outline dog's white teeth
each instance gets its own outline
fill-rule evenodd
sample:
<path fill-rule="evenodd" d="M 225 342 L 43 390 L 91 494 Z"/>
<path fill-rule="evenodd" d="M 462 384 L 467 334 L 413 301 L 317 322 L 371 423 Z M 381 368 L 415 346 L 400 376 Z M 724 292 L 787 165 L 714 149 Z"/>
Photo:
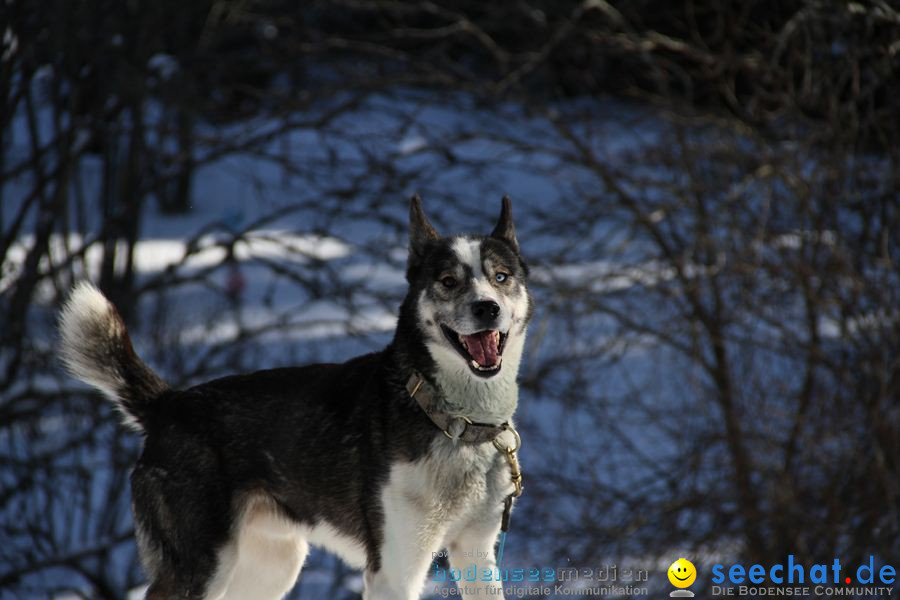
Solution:
<path fill-rule="evenodd" d="M 499 344 L 500 336 L 500 335 L 499 331 L 493 331 L 493 338 L 495 342 Z"/>
<path fill-rule="evenodd" d="M 489 366 L 483 366 L 478 363 L 474 359 L 470 361 L 471 366 L 477 370 L 482 371 L 493 371 L 499 369 L 502 362 L 502 357 L 498 357 L 498 361 L 495 365 Z"/>
<path fill-rule="evenodd" d="M 466 350 L 468 350 L 468 345 L 465 339 L 462 335 L 458 335 L 459 341 Z"/>

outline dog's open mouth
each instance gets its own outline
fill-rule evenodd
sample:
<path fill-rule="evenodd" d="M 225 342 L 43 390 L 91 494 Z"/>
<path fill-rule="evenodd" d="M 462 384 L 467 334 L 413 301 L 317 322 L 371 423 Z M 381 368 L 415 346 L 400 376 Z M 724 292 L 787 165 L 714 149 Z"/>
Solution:
<path fill-rule="evenodd" d="M 467 362 L 471 370 L 478 375 L 484 377 L 490 377 L 499 372 L 502 361 L 502 353 L 506 342 L 507 334 L 494 330 L 486 330 L 467 335 L 460 334 L 441 323 L 442 331 L 450 343 Z"/>

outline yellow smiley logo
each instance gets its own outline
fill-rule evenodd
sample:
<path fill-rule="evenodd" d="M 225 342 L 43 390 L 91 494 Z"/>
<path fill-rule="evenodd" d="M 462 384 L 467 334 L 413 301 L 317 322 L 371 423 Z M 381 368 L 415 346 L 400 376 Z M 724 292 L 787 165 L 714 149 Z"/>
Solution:
<path fill-rule="evenodd" d="M 685 558 L 679 558 L 668 568 L 668 578 L 672 585 L 678 588 L 684 588 L 688 587 L 695 581 L 697 572 L 693 564 Z"/>

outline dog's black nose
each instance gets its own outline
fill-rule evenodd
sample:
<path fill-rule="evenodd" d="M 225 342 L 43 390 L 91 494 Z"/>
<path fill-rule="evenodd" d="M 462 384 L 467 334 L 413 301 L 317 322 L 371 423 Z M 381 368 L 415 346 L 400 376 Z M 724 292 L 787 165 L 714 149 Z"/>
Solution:
<path fill-rule="evenodd" d="M 499 314 L 501 309 L 498 303 L 491 300 L 474 302 L 471 306 L 474 317 L 482 322 L 489 322 L 495 319 Z"/>

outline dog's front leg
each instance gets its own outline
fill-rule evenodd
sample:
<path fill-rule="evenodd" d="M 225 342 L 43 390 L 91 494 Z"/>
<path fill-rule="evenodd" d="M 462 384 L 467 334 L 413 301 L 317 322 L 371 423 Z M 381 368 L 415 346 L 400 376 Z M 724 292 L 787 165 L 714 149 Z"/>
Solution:
<path fill-rule="evenodd" d="M 417 600 L 423 588 L 433 553 L 437 552 L 446 529 L 442 521 L 426 511 L 417 503 L 410 501 L 406 495 L 386 493 L 384 507 L 384 537 L 380 553 L 380 567 L 378 571 L 367 570 L 364 579 L 365 583 L 364 600 Z"/>
<path fill-rule="evenodd" d="M 499 578 L 499 571 L 497 567 L 494 546 L 500 527 L 501 511 L 489 510 L 481 516 L 474 519 L 455 535 L 448 545 L 451 569 L 467 575 L 458 582 L 463 598 L 504 598 L 502 582 Z M 474 567 L 474 582 L 471 575 Z"/>

